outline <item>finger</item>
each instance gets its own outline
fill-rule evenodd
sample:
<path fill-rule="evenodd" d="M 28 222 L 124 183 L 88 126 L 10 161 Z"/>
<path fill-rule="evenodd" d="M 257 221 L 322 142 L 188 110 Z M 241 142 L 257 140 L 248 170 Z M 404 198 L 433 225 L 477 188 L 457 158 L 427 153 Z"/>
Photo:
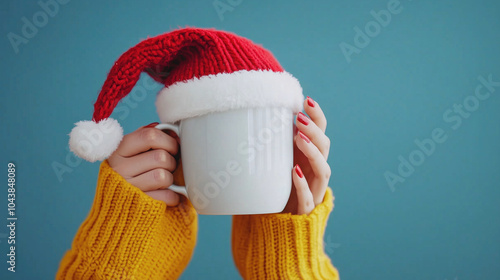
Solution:
<path fill-rule="evenodd" d="M 160 190 L 146 191 L 145 194 L 146 194 L 154 199 L 165 202 L 168 206 L 175 206 L 179 204 L 180 200 L 180 199 L 179 195 L 171 190 L 166 189 L 168 190 Z"/>
<path fill-rule="evenodd" d="M 302 131 L 312 142 L 316 146 L 317 146 L 320 151 L 323 155 L 326 160 L 328 157 L 330 146 L 330 140 L 326 135 L 323 130 L 322 130 L 313 122 L 305 115 L 301 112 L 298 112 L 296 119 L 297 119 L 296 123 L 298 130 Z"/>
<path fill-rule="evenodd" d="M 324 195 L 326 191 L 331 174 L 331 170 L 326 160 L 322 155 L 318 148 L 313 144 L 309 138 L 299 131 L 296 141 L 297 148 L 307 157 L 313 172 L 316 178 L 308 178 L 311 183 L 310 187 L 313 194 L 315 205 L 319 204 L 323 201 Z"/>
<path fill-rule="evenodd" d="M 132 157 L 122 158 L 117 166 L 113 166 L 114 169 L 126 179 L 130 179 L 148 171 L 159 168 L 165 169 L 169 171 L 174 171 L 176 168 L 176 159 L 165 150 L 161 149 L 154 149 L 156 150 L 151 150 Z"/>
<path fill-rule="evenodd" d="M 325 116 L 323 112 L 318 103 L 308 96 L 304 102 L 304 109 L 314 123 L 324 132 L 326 131 L 327 123 L 326 117 Z"/>
<path fill-rule="evenodd" d="M 123 157 L 128 157 L 136 155 L 140 153 L 145 152 L 151 149 L 162 149 L 168 151 L 171 155 L 176 155 L 178 151 L 178 144 L 176 140 L 171 136 L 167 134 L 160 130 L 153 127 L 143 127 L 129 134 L 125 135 L 120 145 L 116 151 L 117 154 Z"/>
<path fill-rule="evenodd" d="M 311 213 L 315 206 L 312 193 L 304 176 L 302 171 L 298 165 L 296 165 L 293 170 L 293 174 L 292 178 L 295 186 L 297 198 L 297 213 L 298 215 Z"/>
<path fill-rule="evenodd" d="M 129 182 L 143 191 L 150 191 L 160 189 L 165 189 L 173 184 L 173 178 L 172 173 L 166 170 L 161 168 L 157 168 L 149 171 L 127 180 Z"/>

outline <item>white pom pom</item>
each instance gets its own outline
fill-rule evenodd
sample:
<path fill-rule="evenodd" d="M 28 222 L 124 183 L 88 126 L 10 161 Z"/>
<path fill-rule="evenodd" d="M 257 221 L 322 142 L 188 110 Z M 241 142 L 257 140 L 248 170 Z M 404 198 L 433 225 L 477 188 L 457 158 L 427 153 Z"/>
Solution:
<path fill-rule="evenodd" d="M 114 119 L 109 118 L 99 121 L 101 122 L 96 123 L 92 121 L 81 121 L 76 123 L 70 134 L 69 146 L 71 151 L 81 158 L 90 162 L 101 161 L 109 157 L 117 148 L 123 137 L 123 130 L 119 123 Z"/>

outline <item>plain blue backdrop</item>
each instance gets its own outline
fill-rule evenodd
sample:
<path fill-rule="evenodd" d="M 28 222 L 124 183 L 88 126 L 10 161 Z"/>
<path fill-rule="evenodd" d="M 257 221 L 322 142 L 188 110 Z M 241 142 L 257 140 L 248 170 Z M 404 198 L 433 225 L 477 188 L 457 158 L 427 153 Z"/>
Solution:
<path fill-rule="evenodd" d="M 53 279 L 64 252 L 69 249 L 77 230 L 92 206 L 99 163 L 78 162 L 68 151 L 67 136 L 76 121 L 91 119 L 94 102 L 110 68 L 121 54 L 145 38 L 186 26 L 209 27 L 235 32 L 271 50 L 285 69 L 299 79 L 306 94 L 316 99 L 323 108 L 329 122 L 327 134 L 332 140 L 330 163 L 333 173 L 330 183 L 337 199 L 325 235 L 325 249 L 344 280 L 377 279 L 434 280 L 457 279 L 477 280 L 500 279 L 500 87 L 494 85 L 488 97 L 488 87 L 480 88 L 481 100 L 474 96 L 479 76 L 500 82 L 500 1 L 458 1 L 402 0 L 394 14 L 381 25 L 374 22 L 372 11 L 386 10 L 392 0 L 360 1 L 206 1 L 70 1 L 45 18 L 37 1 L 2 1 L 0 43 L 2 100 L 0 104 L 2 181 L 0 196 L 0 279 Z M 199 240 L 193 258 L 180 279 L 241 279 L 233 263 L 230 248 L 230 216 L 199 216 Z M 7 272 L 7 162 L 17 164 L 17 184 L 16 273 Z M 154 108 L 155 94 L 162 87 L 148 86 L 148 95 L 143 100 L 120 104 L 125 113 L 115 114 L 127 133 L 158 119 Z M 430 138 L 435 129 L 444 131 L 446 140 L 424 154 L 415 142 Z M 29 39 L 23 35 L 24 19 L 39 26 L 36 31 L 24 30 Z M 231 8 L 218 14 L 216 6 L 224 3 Z M 54 171 L 54 166 L 66 168 L 63 174 Z M 464 113 L 459 113 L 457 107 L 465 102 Z M 391 173 L 393 189 L 385 177 Z M 139 85 L 151 84 L 144 76 Z"/>

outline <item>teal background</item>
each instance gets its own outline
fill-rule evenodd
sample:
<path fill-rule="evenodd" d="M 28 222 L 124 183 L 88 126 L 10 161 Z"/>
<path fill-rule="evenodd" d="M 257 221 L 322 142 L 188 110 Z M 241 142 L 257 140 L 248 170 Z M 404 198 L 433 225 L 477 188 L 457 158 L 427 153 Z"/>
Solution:
<path fill-rule="evenodd" d="M 332 140 L 330 162 L 333 173 L 330 183 L 336 196 L 335 205 L 325 235 L 326 251 L 339 271 L 342 279 L 423 279 L 434 280 L 457 279 L 479 280 L 500 279 L 500 125 L 500 86 L 455 130 L 443 118 L 443 113 L 474 93 L 479 77 L 492 75 L 494 81 L 500 81 L 500 1 L 447 1 L 401 0 L 401 13 L 392 16 L 390 23 L 348 62 L 339 46 L 343 41 L 354 46 L 355 26 L 362 28 L 373 19 L 369 11 L 386 9 L 388 1 L 231 1 L 236 6 L 219 18 L 212 1 L 71 1 L 60 8 L 27 44 L 21 44 L 17 55 L 7 37 L 9 31 L 21 35 L 22 17 L 30 19 L 42 8 L 34 1 L 2 1 L 0 42 L 2 103 L 0 101 L 2 182 L 0 196 L 0 224 L 7 224 L 7 162 L 17 164 L 17 252 L 16 273 L 7 272 L 7 228 L 0 225 L 0 279 L 53 279 L 64 252 L 69 249 L 76 231 L 88 214 L 93 200 L 99 164 L 77 161 L 67 149 L 67 136 L 76 121 L 91 119 L 94 102 L 108 72 L 116 59 L 125 51 L 145 38 L 186 26 L 211 27 L 234 32 L 263 45 L 274 53 L 284 68 L 299 79 L 306 94 L 317 100 L 324 110 L 329 122 L 327 134 Z M 241 279 L 233 263 L 230 248 L 230 216 L 200 216 L 198 241 L 193 259 L 180 279 Z M 442 128 L 448 136 L 404 182 L 395 184 L 393 192 L 383 176 L 386 170 L 397 174 L 400 155 L 407 159 L 416 146 L 415 139 L 429 138 L 434 128 Z M 155 94 L 161 86 L 149 86 L 147 98 L 120 104 L 126 113 L 116 114 L 127 134 L 157 119 L 154 104 Z M 52 164 L 63 164 L 69 170 L 58 178 Z M 152 84 L 144 78 L 139 84 Z"/>

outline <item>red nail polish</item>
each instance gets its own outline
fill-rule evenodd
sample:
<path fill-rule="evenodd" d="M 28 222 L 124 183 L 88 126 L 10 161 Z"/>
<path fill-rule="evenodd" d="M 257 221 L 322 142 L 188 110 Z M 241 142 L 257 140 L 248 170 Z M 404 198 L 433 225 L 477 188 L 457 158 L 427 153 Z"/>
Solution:
<path fill-rule="evenodd" d="M 299 136 L 303 139 L 308 143 L 309 143 L 311 142 L 309 138 L 304 134 L 300 131 L 299 132 Z"/>
<path fill-rule="evenodd" d="M 303 174 L 302 170 L 301 170 L 299 165 L 297 163 L 295 167 L 295 168 L 297 175 L 301 178 L 303 178 L 304 175 Z"/>
<path fill-rule="evenodd" d="M 143 127 L 145 128 L 154 127 L 158 125 L 160 123 L 156 122 L 152 122 L 154 123 L 149 124 Z"/>
<path fill-rule="evenodd" d="M 297 120 L 304 125 L 306 125 L 306 127 L 309 123 L 309 119 L 301 112 L 299 112 L 297 116 Z"/>
<path fill-rule="evenodd" d="M 315 107 L 314 100 L 308 96 L 307 97 L 307 102 L 310 107 Z"/>

